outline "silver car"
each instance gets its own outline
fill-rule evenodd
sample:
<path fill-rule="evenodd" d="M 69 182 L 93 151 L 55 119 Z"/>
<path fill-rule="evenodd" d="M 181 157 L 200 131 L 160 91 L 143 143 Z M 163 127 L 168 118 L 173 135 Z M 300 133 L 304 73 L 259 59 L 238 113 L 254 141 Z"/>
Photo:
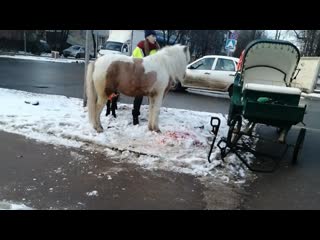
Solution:
<path fill-rule="evenodd" d="M 74 45 L 64 50 L 63 51 L 63 56 L 66 58 L 70 56 L 70 57 L 81 58 L 85 58 L 85 48 L 82 46 L 78 45 Z M 90 56 L 88 57 L 93 58 L 93 54 L 94 53 L 90 52 Z"/>
<path fill-rule="evenodd" d="M 182 82 L 177 84 L 173 89 L 176 90 L 183 88 L 196 88 L 215 91 L 229 92 L 230 97 L 232 95 L 234 78 L 235 78 L 236 70 L 239 59 L 232 57 L 217 55 L 207 55 L 193 62 L 188 65 L 186 71 L 186 75 Z"/>

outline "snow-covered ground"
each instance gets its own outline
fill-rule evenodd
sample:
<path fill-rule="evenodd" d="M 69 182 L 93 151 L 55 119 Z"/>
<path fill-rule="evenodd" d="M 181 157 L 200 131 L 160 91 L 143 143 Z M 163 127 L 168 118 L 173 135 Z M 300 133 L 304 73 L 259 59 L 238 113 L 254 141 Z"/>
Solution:
<path fill-rule="evenodd" d="M 88 124 L 87 110 L 82 107 L 82 99 L 70 98 L 63 96 L 39 94 L 0 88 L 0 99 L 1 103 L 0 114 L 0 130 L 23 135 L 30 138 L 53 144 L 105 152 L 107 157 L 120 159 L 122 161 L 134 163 L 148 169 L 159 169 L 190 174 L 197 176 L 212 176 L 220 179 L 225 182 L 235 182 L 240 183 L 244 182 L 249 173 L 234 155 L 227 156 L 226 162 L 215 158 L 220 151 L 215 148 L 212 157 L 212 163 L 208 163 L 207 157 L 212 139 L 210 120 L 213 115 L 221 118 L 221 125 L 218 138 L 227 135 L 228 128 L 226 122 L 226 116 L 217 113 L 201 112 L 161 107 L 160 118 L 160 126 L 162 133 L 150 132 L 147 127 L 148 111 L 148 106 L 141 106 L 140 126 L 132 126 L 132 104 L 118 104 L 117 117 L 116 119 L 111 116 L 105 117 L 105 110 L 101 116 L 104 133 L 98 133 Z M 36 101 L 40 105 L 31 105 Z"/>
<path fill-rule="evenodd" d="M 32 210 L 32 208 L 28 207 L 25 205 L 21 203 L 16 203 L 4 201 L 0 201 L 0 210 Z"/>
<path fill-rule="evenodd" d="M 19 59 L 27 60 L 40 61 L 54 62 L 65 63 L 83 63 L 86 61 L 77 59 L 61 58 L 56 58 L 58 59 L 52 58 L 53 57 L 47 55 L 37 56 L 33 56 L 15 55 L 0 55 L 0 58 L 4 58 Z"/>
<path fill-rule="evenodd" d="M 318 93 L 312 93 L 306 94 L 308 93 L 302 93 L 301 96 L 305 98 L 311 99 L 315 99 L 320 100 L 320 94 Z"/>

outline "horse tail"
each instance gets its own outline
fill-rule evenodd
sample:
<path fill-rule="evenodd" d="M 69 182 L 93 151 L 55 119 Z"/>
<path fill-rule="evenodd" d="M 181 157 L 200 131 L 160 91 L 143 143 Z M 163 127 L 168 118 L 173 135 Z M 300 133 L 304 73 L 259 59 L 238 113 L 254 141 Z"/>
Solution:
<path fill-rule="evenodd" d="M 93 62 L 92 62 L 88 64 L 86 80 L 86 86 L 87 102 L 89 118 L 89 121 L 93 124 L 94 124 L 96 116 L 96 108 L 97 94 L 95 89 L 94 86 L 93 80 L 94 64 Z"/>

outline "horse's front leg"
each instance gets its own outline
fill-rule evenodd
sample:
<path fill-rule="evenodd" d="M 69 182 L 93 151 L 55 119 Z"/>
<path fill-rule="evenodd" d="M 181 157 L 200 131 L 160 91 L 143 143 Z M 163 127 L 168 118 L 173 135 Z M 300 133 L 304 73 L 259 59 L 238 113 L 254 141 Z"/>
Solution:
<path fill-rule="evenodd" d="M 94 125 L 94 129 L 98 132 L 103 132 L 103 127 L 102 127 L 100 119 L 101 113 L 106 103 L 107 99 L 104 98 L 99 96 L 97 100 L 96 107 L 96 114 L 95 118 L 96 117 Z"/>
<path fill-rule="evenodd" d="M 153 115 L 152 122 L 152 130 L 157 132 L 161 132 L 160 128 L 159 127 L 159 119 L 160 109 L 162 104 L 163 94 L 159 94 L 154 97 L 154 104 L 152 110 L 153 113 L 151 114 Z"/>
<path fill-rule="evenodd" d="M 155 101 L 154 96 L 151 97 L 150 95 L 149 100 L 149 114 L 148 125 L 148 129 L 151 131 L 153 131 L 153 126 L 154 110 L 153 112 Z"/>

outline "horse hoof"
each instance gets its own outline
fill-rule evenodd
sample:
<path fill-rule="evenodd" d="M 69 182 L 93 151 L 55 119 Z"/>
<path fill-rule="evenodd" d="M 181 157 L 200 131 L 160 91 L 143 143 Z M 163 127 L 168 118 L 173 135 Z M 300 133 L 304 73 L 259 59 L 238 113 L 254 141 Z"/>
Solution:
<path fill-rule="evenodd" d="M 99 128 L 100 129 L 96 129 L 96 130 L 98 133 L 102 133 L 103 131 L 103 129 Z"/>
<path fill-rule="evenodd" d="M 157 133 L 161 133 L 161 130 L 159 129 L 153 130 Z"/>
<path fill-rule="evenodd" d="M 159 128 L 153 129 L 153 128 L 149 126 L 150 127 L 148 127 L 150 131 L 153 131 L 157 133 L 161 133 L 161 130 Z"/>
<path fill-rule="evenodd" d="M 103 132 L 103 128 L 101 126 L 99 127 L 95 127 L 95 130 L 99 133 Z"/>

